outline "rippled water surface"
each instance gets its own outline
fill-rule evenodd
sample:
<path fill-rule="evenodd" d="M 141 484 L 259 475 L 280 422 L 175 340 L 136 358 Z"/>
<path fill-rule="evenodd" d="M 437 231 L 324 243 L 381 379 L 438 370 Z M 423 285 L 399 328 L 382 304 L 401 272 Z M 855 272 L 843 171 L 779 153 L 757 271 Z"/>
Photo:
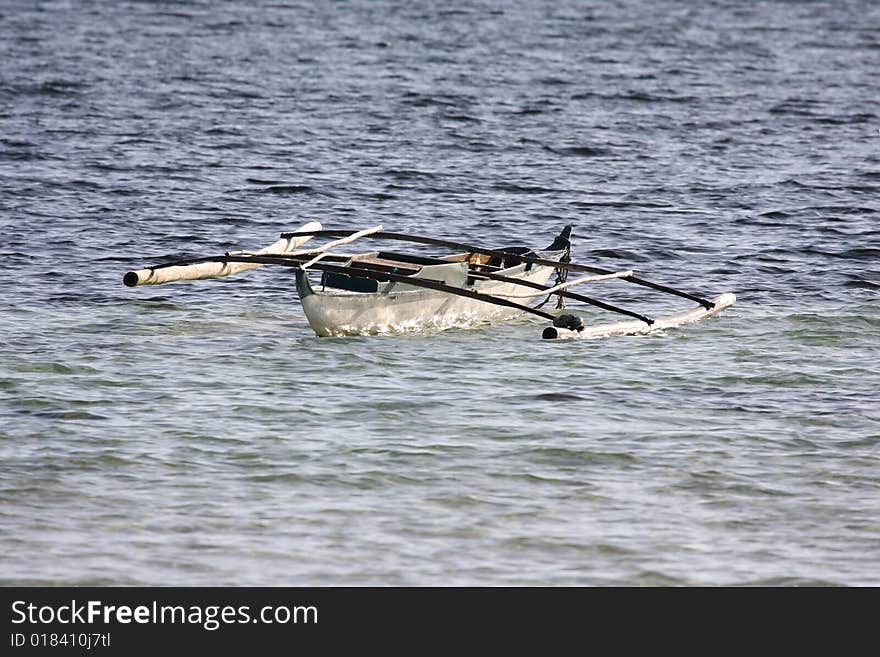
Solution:
<path fill-rule="evenodd" d="M 810 2 L 393 2 L 6 2 L 0 3 L 0 336 L 0 581 L 4 584 L 239 585 L 880 585 L 880 258 L 880 4 L 866 0 Z M 542 319 L 525 318 L 495 326 L 394 337 L 315 338 L 301 312 L 290 272 L 265 269 L 226 279 L 128 289 L 120 281 L 126 270 L 173 259 L 264 246 L 311 218 L 335 229 L 374 226 L 499 246 L 519 242 L 544 247 L 565 224 L 574 224 L 574 260 L 639 274 L 704 295 L 735 291 L 738 305 L 705 322 L 655 336 L 567 342 L 541 341 Z M 638 310 L 681 309 L 681 300 L 617 282 L 589 292 Z M 609 321 L 607 312 L 574 305 L 588 322 Z"/>

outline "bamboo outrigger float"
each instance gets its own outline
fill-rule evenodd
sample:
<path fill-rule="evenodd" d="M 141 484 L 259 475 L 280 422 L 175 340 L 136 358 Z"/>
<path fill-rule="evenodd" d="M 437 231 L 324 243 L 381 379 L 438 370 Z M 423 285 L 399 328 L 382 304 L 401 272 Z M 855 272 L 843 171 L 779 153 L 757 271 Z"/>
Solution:
<path fill-rule="evenodd" d="M 544 339 L 578 339 L 623 335 L 646 334 L 704 319 L 734 304 L 735 296 L 728 292 L 710 300 L 635 276 L 632 270 L 616 271 L 570 262 L 571 225 L 565 228 L 546 249 L 533 250 L 522 246 L 494 249 L 434 238 L 383 231 L 382 225 L 360 231 L 324 230 L 318 222 L 309 222 L 294 232 L 283 233 L 278 241 L 262 250 L 229 252 L 221 255 L 169 263 L 126 273 L 122 279 L 127 287 L 227 276 L 270 264 L 294 269 L 297 289 L 306 317 L 318 336 L 378 334 L 473 325 L 478 322 L 495 321 L 529 312 L 553 323 L 541 333 Z M 622 280 L 696 302 L 699 306 L 661 317 L 652 317 L 570 291 L 572 287 L 609 280 Z M 580 316 L 567 313 L 553 313 L 528 305 L 528 299 L 557 296 L 557 309 L 564 307 L 564 299 L 576 301 L 633 318 L 627 321 L 584 326 Z M 399 241 L 449 249 L 457 252 L 436 257 L 381 251 L 340 254 L 333 249 L 360 239 Z M 314 237 L 337 238 L 317 248 L 300 249 Z M 592 274 L 569 281 L 566 277 L 572 272 Z M 320 282 L 311 282 L 310 271 L 321 272 Z M 546 284 L 555 272 L 554 285 Z"/>

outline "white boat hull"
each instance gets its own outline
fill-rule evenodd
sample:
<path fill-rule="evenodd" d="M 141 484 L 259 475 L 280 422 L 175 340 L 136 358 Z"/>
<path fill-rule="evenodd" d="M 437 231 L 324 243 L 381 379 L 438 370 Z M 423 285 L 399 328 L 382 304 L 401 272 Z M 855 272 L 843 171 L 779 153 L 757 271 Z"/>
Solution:
<path fill-rule="evenodd" d="M 482 322 L 503 320 L 518 316 L 522 311 L 462 296 L 426 289 L 369 293 L 354 293 L 343 291 L 318 291 L 312 288 L 306 273 L 297 271 L 297 288 L 306 318 L 317 335 L 323 337 L 349 335 L 389 334 L 471 326 Z M 526 272 L 526 264 L 498 271 L 501 275 L 544 285 L 555 271 L 554 267 L 534 265 Z M 491 295 L 516 295 L 522 293 L 523 288 L 513 283 L 494 281 L 479 281 L 467 289 Z M 563 252 L 544 252 L 543 257 L 558 259 Z"/>

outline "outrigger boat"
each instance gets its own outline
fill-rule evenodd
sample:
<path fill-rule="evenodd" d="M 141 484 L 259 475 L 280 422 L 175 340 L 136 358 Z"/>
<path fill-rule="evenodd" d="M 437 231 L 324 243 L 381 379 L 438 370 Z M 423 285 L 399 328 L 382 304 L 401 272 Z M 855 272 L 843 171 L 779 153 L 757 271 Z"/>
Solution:
<path fill-rule="evenodd" d="M 309 222 L 294 232 L 283 233 L 278 241 L 263 250 L 228 252 L 222 255 L 168 263 L 125 273 L 123 283 L 130 287 L 227 276 L 267 265 L 289 267 L 295 271 L 296 286 L 306 318 L 318 336 L 358 335 L 405 332 L 466 326 L 505 319 L 527 312 L 553 323 L 542 331 L 543 339 L 595 338 L 617 335 L 645 334 L 705 319 L 734 304 L 735 296 L 728 292 L 709 300 L 635 276 L 632 270 L 617 271 L 571 262 L 571 226 L 567 226 L 546 248 L 534 250 L 524 246 L 489 248 L 435 238 L 384 231 L 382 225 L 360 231 L 326 230 L 317 222 Z M 652 317 L 570 291 L 573 286 L 618 279 L 697 302 L 697 306 L 674 314 Z M 334 249 L 361 239 L 400 241 L 453 250 L 451 254 L 428 256 L 380 250 L 343 254 Z M 573 300 L 633 318 L 627 321 L 584 326 L 581 316 L 560 312 L 565 300 Z M 557 296 L 557 313 L 528 304 L 529 299 Z M 313 237 L 336 238 L 317 248 L 300 248 Z M 571 272 L 591 274 L 568 280 Z M 320 280 L 310 280 L 310 272 L 321 273 Z M 554 284 L 547 283 L 555 273 Z"/>

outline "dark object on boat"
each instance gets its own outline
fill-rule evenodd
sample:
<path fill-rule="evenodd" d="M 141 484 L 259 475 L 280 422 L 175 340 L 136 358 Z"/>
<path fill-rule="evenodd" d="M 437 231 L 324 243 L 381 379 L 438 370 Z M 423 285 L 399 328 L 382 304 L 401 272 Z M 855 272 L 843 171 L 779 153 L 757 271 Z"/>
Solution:
<path fill-rule="evenodd" d="M 582 319 L 578 316 L 570 314 L 563 314 L 556 317 L 553 321 L 553 326 L 570 330 L 578 331 L 583 330 L 584 326 Z"/>

